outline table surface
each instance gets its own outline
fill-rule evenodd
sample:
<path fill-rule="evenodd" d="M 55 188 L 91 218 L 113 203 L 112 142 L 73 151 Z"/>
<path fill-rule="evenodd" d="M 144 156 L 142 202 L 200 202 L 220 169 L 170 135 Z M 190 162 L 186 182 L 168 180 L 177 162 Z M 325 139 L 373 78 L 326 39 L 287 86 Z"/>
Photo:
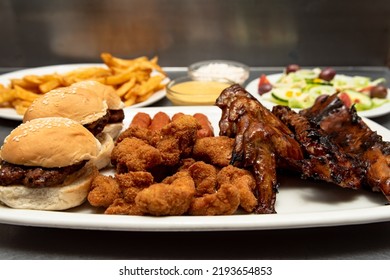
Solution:
<path fill-rule="evenodd" d="M 66 229 L 0 224 L 0 259 L 390 259 L 390 222 L 381 222 L 358 225 L 312 228 L 273 230 L 239 231 L 187 232 L 134 232 Z M 390 73 L 387 68 L 377 67 L 338 67 L 336 71 L 348 74 L 365 75 L 373 77 L 384 77 L 390 82 Z M 0 118 L 0 143 L 19 122 Z M 268 74 L 280 72 L 282 68 L 264 68 L 256 67 L 251 69 L 250 81 L 258 77 L 262 73 Z M 172 78 L 185 75 L 186 68 L 167 68 L 168 75 Z M 390 130 L 390 114 L 372 119 Z M 170 101 L 165 98 L 151 106 L 171 106 Z M 0 74 L 17 69 L 0 68 Z"/>

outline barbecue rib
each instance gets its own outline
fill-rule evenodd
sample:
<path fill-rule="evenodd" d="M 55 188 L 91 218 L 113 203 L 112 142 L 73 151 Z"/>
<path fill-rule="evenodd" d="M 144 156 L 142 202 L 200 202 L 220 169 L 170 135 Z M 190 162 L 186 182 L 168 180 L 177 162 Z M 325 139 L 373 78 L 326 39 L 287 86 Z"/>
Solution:
<path fill-rule="evenodd" d="M 341 152 L 356 158 L 364 172 L 362 179 L 362 183 L 369 186 L 373 191 L 381 191 L 390 202 L 390 143 L 382 140 L 382 137 L 370 129 L 367 125 L 358 115 L 354 107 L 350 108 L 346 107 L 336 94 L 331 96 L 324 96 L 317 100 L 314 106 L 299 113 L 306 118 L 314 125 L 318 127 L 328 135 L 332 142 L 340 147 Z"/>
<path fill-rule="evenodd" d="M 256 180 L 256 193 L 258 203 L 255 213 L 276 213 L 274 205 L 278 186 L 276 175 L 276 168 L 280 166 L 289 167 L 297 169 L 303 157 L 300 146 L 289 129 L 265 107 L 240 86 L 236 84 L 224 90 L 216 101 L 216 105 L 222 109 L 222 116 L 219 123 L 221 136 L 235 137 L 235 141 L 232 156 L 231 164 L 253 169 Z"/>
<path fill-rule="evenodd" d="M 304 152 L 305 160 L 302 161 L 302 176 L 322 180 L 333 183 L 346 188 L 361 189 L 361 179 L 364 172 L 356 158 L 342 152 L 338 146 L 334 144 L 328 135 L 308 119 L 285 106 L 274 106 L 272 112 L 294 132 L 296 140 L 299 142 Z"/>

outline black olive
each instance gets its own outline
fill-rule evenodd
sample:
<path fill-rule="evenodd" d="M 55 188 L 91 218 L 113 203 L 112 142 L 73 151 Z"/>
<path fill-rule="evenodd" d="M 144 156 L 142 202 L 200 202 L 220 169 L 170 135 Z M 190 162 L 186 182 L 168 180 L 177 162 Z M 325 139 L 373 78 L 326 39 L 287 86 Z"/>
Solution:
<path fill-rule="evenodd" d="M 286 74 L 288 74 L 292 72 L 296 72 L 296 71 L 300 70 L 300 66 L 296 64 L 291 64 L 287 66 L 285 70 Z"/>
<path fill-rule="evenodd" d="M 370 90 L 370 97 L 373 98 L 386 98 L 387 96 L 387 88 L 385 86 L 379 85 L 377 86 L 373 86 Z"/>
<path fill-rule="evenodd" d="M 328 68 L 323 69 L 319 75 L 319 78 L 326 81 L 330 81 L 335 77 L 336 73 L 336 71 L 332 68 L 328 67 Z"/>
<path fill-rule="evenodd" d="M 272 85 L 267 83 L 263 84 L 258 87 L 258 93 L 261 95 L 270 91 L 271 89 L 272 91 Z"/>

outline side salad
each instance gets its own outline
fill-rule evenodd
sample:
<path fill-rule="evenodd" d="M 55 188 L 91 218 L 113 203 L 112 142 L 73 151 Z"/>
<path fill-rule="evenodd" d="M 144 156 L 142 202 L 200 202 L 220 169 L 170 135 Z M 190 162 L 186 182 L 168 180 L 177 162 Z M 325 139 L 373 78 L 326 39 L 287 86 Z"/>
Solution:
<path fill-rule="evenodd" d="M 285 71 L 276 82 L 271 84 L 265 75 L 261 75 L 258 86 L 258 93 L 273 102 L 282 105 L 286 105 L 292 108 L 306 108 L 312 106 L 317 97 L 325 94 L 329 95 L 337 93 L 347 106 L 354 105 L 357 111 L 369 110 L 381 106 L 390 101 L 387 97 L 387 90 L 385 78 L 381 78 L 373 80 L 371 78 L 362 76 L 349 76 L 341 74 L 337 74 L 335 70 L 331 68 L 323 68 L 303 69 L 298 65 L 294 64 L 286 67 Z"/>

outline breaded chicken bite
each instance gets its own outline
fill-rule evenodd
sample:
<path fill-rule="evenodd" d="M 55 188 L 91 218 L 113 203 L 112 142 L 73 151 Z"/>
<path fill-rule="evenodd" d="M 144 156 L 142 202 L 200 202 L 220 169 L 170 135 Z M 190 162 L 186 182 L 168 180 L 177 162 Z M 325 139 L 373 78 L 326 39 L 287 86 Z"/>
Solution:
<path fill-rule="evenodd" d="M 116 168 L 117 173 L 126 173 L 130 171 L 147 171 L 152 168 L 162 163 L 162 159 L 161 154 L 159 150 L 148 144 L 144 141 L 136 138 L 125 138 L 113 148 L 111 156 L 111 161 L 112 165 Z"/>
<path fill-rule="evenodd" d="M 194 198 L 191 204 L 189 211 L 189 215 L 199 215 L 203 216 L 210 215 L 229 215 L 234 214 L 237 210 L 240 204 L 240 197 L 238 189 L 232 184 L 222 184 L 216 192 L 212 194 L 206 194 L 201 197 Z"/>
<path fill-rule="evenodd" d="M 217 178 L 218 184 L 232 184 L 238 189 L 239 193 L 240 201 L 240 205 L 245 211 L 250 213 L 254 211 L 257 205 L 257 199 L 255 195 L 254 196 L 254 191 L 256 187 L 256 181 L 252 173 L 247 170 L 239 168 L 229 165 L 229 166 L 222 168 L 220 172 L 217 174 Z"/>
<path fill-rule="evenodd" d="M 231 158 L 234 143 L 235 139 L 224 136 L 218 136 L 216 137 L 206 137 L 197 139 L 193 148 L 193 157 L 198 160 L 215 165 L 222 167 L 229 165 Z"/>
<path fill-rule="evenodd" d="M 184 158 L 190 156 L 192 152 L 193 146 L 197 138 L 197 132 L 200 127 L 200 125 L 194 117 L 186 115 L 183 115 L 162 128 L 160 131 L 160 140 L 156 143 L 155 147 L 161 152 L 162 160 L 162 164 L 172 166 L 179 164 L 181 158 Z"/>
<path fill-rule="evenodd" d="M 89 203 L 93 206 L 98 207 L 102 207 L 106 208 L 114 202 L 114 200 L 121 197 L 121 191 L 118 182 L 111 176 L 107 176 L 100 174 L 93 179 L 91 186 L 91 189 L 88 195 L 87 199 Z"/>
<path fill-rule="evenodd" d="M 197 197 L 201 196 L 205 194 L 211 194 L 216 191 L 217 183 L 217 172 L 218 172 L 217 168 L 212 165 L 200 161 L 192 164 L 188 169 L 188 171 L 193 179 L 195 183 L 196 191 L 196 195 Z"/>
<path fill-rule="evenodd" d="M 119 174 L 116 174 L 115 177 L 117 181 L 122 192 L 122 196 L 128 203 L 133 203 L 137 194 L 143 189 L 148 187 L 154 183 L 154 179 L 150 172 L 137 171 L 139 172 L 131 172 Z"/>
<path fill-rule="evenodd" d="M 158 133 L 149 129 L 144 127 L 134 126 L 130 126 L 119 135 L 115 143 L 119 143 L 123 141 L 123 139 L 128 138 L 137 138 L 143 140 L 147 143 L 152 145 L 155 141 L 155 139 L 158 139 Z"/>
<path fill-rule="evenodd" d="M 157 216 L 182 215 L 187 212 L 195 193 L 195 184 L 188 172 L 182 171 L 184 172 L 179 172 L 172 176 L 167 178 L 161 183 L 154 184 L 138 193 L 135 199 L 136 204 L 143 214 L 147 214 Z"/>
<path fill-rule="evenodd" d="M 126 201 L 126 200 L 122 198 L 118 198 L 106 209 L 104 213 L 106 214 L 121 215 L 135 215 L 140 216 L 144 214 L 140 211 L 140 210 L 135 203 L 130 203 Z"/>

